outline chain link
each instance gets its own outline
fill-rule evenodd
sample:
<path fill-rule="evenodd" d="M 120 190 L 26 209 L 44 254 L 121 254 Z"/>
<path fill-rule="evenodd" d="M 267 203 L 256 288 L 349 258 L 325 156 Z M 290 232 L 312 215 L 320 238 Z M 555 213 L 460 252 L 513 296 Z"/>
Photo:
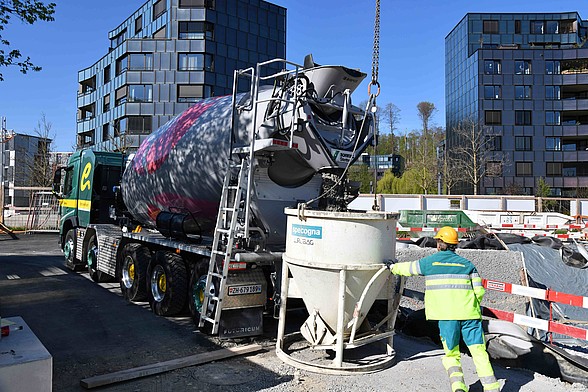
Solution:
<path fill-rule="evenodd" d="M 380 0 L 376 0 L 375 18 L 374 27 L 374 40 L 373 44 L 372 67 L 372 84 L 378 84 L 379 63 L 380 31 Z"/>

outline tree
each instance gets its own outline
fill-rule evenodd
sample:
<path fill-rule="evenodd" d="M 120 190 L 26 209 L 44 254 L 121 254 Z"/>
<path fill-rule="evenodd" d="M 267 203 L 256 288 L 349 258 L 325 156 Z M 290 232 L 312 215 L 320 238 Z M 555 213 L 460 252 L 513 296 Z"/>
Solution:
<path fill-rule="evenodd" d="M 494 140 L 493 136 L 484 130 L 479 123 L 470 119 L 461 122 L 452 130 L 458 141 L 450 152 L 451 156 L 456 159 L 456 165 L 461 168 L 461 177 L 472 186 L 473 195 L 477 195 L 479 186 L 482 180 L 486 175 L 491 176 L 501 176 L 503 167 L 506 163 L 503 155 L 494 149 Z"/>
<path fill-rule="evenodd" d="M 38 137 L 37 148 L 32 157 L 28 157 L 27 161 L 29 162 L 29 178 L 30 186 L 39 187 L 50 187 L 52 184 L 54 169 L 51 160 L 51 142 L 54 136 L 51 132 L 52 127 L 52 123 L 47 121 L 45 114 L 43 112 L 39 121 L 34 129 L 35 136 Z"/>
<path fill-rule="evenodd" d="M 360 193 L 372 193 L 371 185 L 374 179 L 367 165 L 363 164 L 359 165 L 353 165 L 349 168 L 349 172 L 348 177 L 350 181 L 355 181 L 360 183 Z"/>
<path fill-rule="evenodd" d="M 4 31 L 6 25 L 8 25 L 13 17 L 25 23 L 32 25 L 38 20 L 47 21 L 54 21 L 55 3 L 46 3 L 35 0 L 0 0 L 0 32 Z M 10 42 L 5 39 L 0 34 L 0 67 L 5 66 L 14 66 L 18 67 L 21 73 L 25 74 L 29 71 L 40 71 L 42 67 L 34 65 L 31 61 L 29 56 L 23 59 L 20 50 L 10 48 Z M 4 80 L 2 73 L 0 73 L 0 81 Z"/>
<path fill-rule="evenodd" d="M 535 195 L 539 198 L 546 198 L 551 196 L 551 188 L 547 182 L 546 182 L 542 176 L 537 180 L 537 184 L 535 190 Z M 554 211 L 557 203 L 553 200 L 543 200 L 541 205 L 542 211 Z"/>
<path fill-rule="evenodd" d="M 421 188 L 422 193 L 427 194 L 433 189 L 437 179 L 437 167 L 435 138 L 431 134 L 429 128 L 429 124 L 432 117 L 436 111 L 435 104 L 424 101 L 417 104 L 417 111 L 422 123 L 422 134 L 418 149 L 416 152 L 417 158 L 414 165 L 418 170 L 418 183 Z"/>
<path fill-rule="evenodd" d="M 397 125 L 400 120 L 400 110 L 397 106 L 392 103 L 385 104 L 385 107 L 382 116 L 383 122 L 387 124 L 389 133 L 390 134 L 386 135 L 391 146 L 389 154 L 393 154 L 397 152 L 397 148 L 396 137 L 394 131 L 397 130 Z"/>

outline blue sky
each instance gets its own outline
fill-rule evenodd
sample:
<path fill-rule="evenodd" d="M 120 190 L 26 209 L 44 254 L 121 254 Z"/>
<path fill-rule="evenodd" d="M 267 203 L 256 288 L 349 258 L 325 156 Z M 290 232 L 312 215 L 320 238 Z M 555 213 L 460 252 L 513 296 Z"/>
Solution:
<path fill-rule="evenodd" d="M 43 112 L 52 126 L 56 150 L 71 151 L 75 142 L 77 79 L 77 71 L 91 65 L 105 54 L 109 48 L 108 32 L 116 27 L 143 4 L 143 0 L 54 0 L 57 4 L 56 20 L 50 23 L 40 22 L 32 26 L 24 25 L 16 21 L 10 24 L 1 35 L 44 69 L 40 72 L 23 75 L 13 69 L 1 68 L 5 81 L 0 83 L 0 116 L 7 117 L 7 127 L 21 133 L 33 134 Z M 382 107 L 391 102 L 401 109 L 399 127 L 400 133 L 420 128 L 416 107 L 420 101 L 432 101 L 438 109 L 431 122 L 444 127 L 445 122 L 444 97 L 444 38 L 467 12 L 558 12 L 577 11 L 583 19 L 588 19 L 588 5 L 580 6 L 578 0 L 495 0 L 491 2 L 479 0 L 442 1 L 436 0 L 381 0 L 381 26 L 379 79 L 382 90 L 377 102 Z M 287 35 L 287 56 L 289 60 L 302 63 L 305 54 L 312 53 L 318 64 L 338 64 L 360 69 L 368 74 L 366 81 L 354 92 L 354 103 L 368 99 L 367 82 L 371 77 L 371 67 L 375 0 L 274 0 L 273 2 L 288 9 Z"/>

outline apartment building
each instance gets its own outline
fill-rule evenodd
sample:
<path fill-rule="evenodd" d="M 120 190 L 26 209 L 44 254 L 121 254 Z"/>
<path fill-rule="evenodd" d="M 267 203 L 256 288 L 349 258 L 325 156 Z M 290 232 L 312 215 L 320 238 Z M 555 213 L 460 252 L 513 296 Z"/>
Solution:
<path fill-rule="evenodd" d="M 232 92 L 234 70 L 250 67 L 259 62 L 275 58 L 286 58 L 286 8 L 261 0 L 149 0 L 108 34 L 110 45 L 106 54 L 92 65 L 78 72 L 79 88 L 77 102 L 77 146 L 104 150 L 119 150 L 137 147 L 145 137 L 198 100 L 208 97 L 226 95 Z"/>
<path fill-rule="evenodd" d="M 541 178 L 549 185 L 554 196 L 574 197 L 584 195 L 588 188 L 588 22 L 582 19 L 577 12 L 557 13 L 467 13 L 445 38 L 446 111 L 447 151 L 449 155 L 461 141 L 456 130 L 463 122 L 472 121 L 484 135 L 486 156 L 483 169 L 484 175 L 477 191 L 481 194 L 501 194 L 508 189 L 517 189 L 524 194 L 533 194 Z M 472 193 L 472 185 L 463 183 L 451 193 Z"/>

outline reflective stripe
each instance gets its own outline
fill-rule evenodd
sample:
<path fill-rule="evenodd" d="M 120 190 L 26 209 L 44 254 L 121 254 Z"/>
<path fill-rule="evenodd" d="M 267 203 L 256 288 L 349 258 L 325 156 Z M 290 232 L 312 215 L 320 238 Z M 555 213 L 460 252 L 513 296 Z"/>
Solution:
<path fill-rule="evenodd" d="M 483 287 L 483 285 L 480 279 L 480 281 L 474 280 L 476 281 L 472 281 L 472 286 L 477 287 Z"/>
<path fill-rule="evenodd" d="M 459 284 L 443 284 L 439 285 L 426 285 L 426 289 L 429 290 L 449 290 L 453 289 L 460 290 L 468 290 L 472 291 L 472 287 L 471 285 Z"/>
<path fill-rule="evenodd" d="M 432 262 L 432 265 L 435 266 L 446 266 L 461 267 L 465 267 L 465 265 L 460 263 L 441 262 L 440 262 Z"/>
<path fill-rule="evenodd" d="M 474 272 L 470 274 L 471 278 L 474 279 L 481 279 L 480 275 L 476 272 Z"/>
<path fill-rule="evenodd" d="M 421 275 L 420 266 L 420 265 L 419 261 L 413 261 L 415 262 L 411 262 L 409 266 L 409 273 L 412 275 Z"/>
<path fill-rule="evenodd" d="M 498 382 L 497 381 L 494 375 L 490 376 L 482 377 L 480 377 L 480 380 L 483 385 L 490 384 Z"/>
<path fill-rule="evenodd" d="M 457 374 L 459 375 L 454 375 L 450 376 L 450 381 L 451 383 L 460 382 L 464 382 L 464 378 L 462 373 Z"/>
<path fill-rule="evenodd" d="M 470 281 L 470 275 L 464 274 L 434 274 L 436 275 L 431 275 L 427 276 L 428 281 L 429 280 L 450 279 L 461 279 L 465 280 Z"/>
<path fill-rule="evenodd" d="M 462 373 L 463 375 L 463 371 L 461 367 L 456 366 L 452 366 L 447 369 L 448 374 L 450 375 L 454 373 Z"/>

